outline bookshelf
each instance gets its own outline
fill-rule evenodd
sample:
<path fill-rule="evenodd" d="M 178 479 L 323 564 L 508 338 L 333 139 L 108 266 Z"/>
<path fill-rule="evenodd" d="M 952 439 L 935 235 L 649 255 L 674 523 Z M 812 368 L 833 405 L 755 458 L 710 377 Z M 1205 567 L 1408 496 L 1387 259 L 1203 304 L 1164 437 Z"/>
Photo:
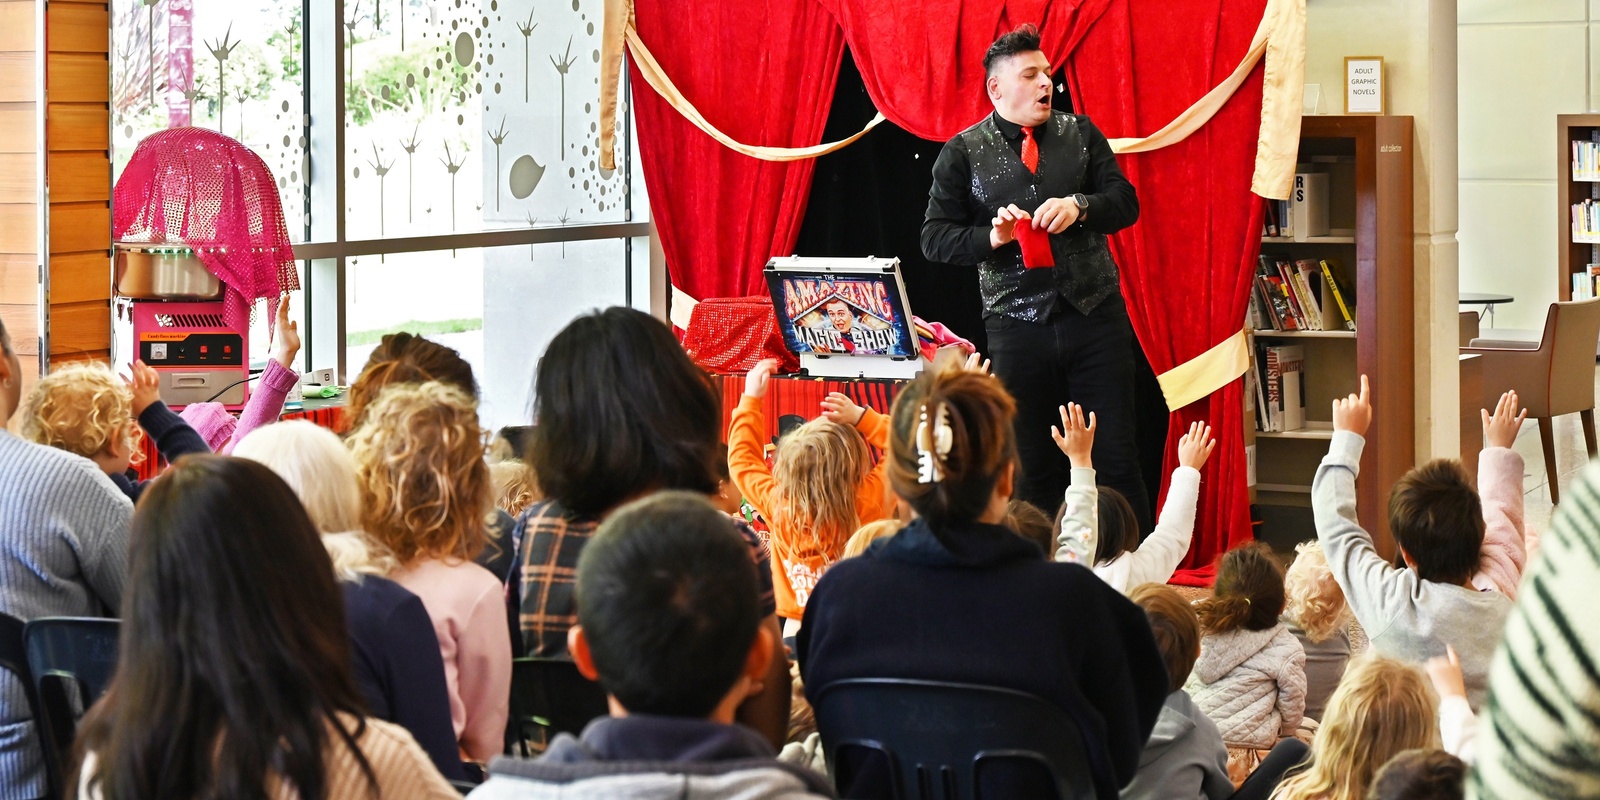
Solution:
<path fill-rule="evenodd" d="M 1361 373 L 1371 378 L 1374 413 L 1357 483 L 1358 514 L 1387 558 L 1394 552 L 1387 526 L 1388 489 L 1414 464 L 1413 235 L 1413 120 L 1406 116 L 1306 116 L 1302 121 L 1299 163 L 1315 172 L 1328 172 L 1329 235 L 1298 240 L 1263 236 L 1261 254 L 1283 260 L 1326 259 L 1338 264 L 1337 281 L 1352 302 L 1356 330 L 1257 331 L 1251 344 L 1295 345 L 1303 349 L 1305 427 L 1283 432 L 1256 432 L 1254 411 L 1246 411 L 1246 444 L 1254 446 L 1257 483 L 1251 492 L 1263 522 L 1259 536 L 1281 551 L 1316 535 L 1310 509 L 1310 484 L 1332 437 L 1331 401 L 1358 390 Z"/>
<path fill-rule="evenodd" d="M 1557 116 L 1556 184 L 1558 195 L 1558 279 L 1557 296 L 1561 301 L 1573 300 L 1574 276 L 1588 273 L 1588 264 L 1600 262 L 1600 236 L 1580 234 L 1574 231 L 1573 209 L 1585 201 L 1600 202 L 1600 164 L 1585 164 L 1586 170 L 1580 170 L 1574 158 L 1574 146 L 1588 147 L 1590 155 L 1600 154 L 1600 114 L 1566 114 Z"/>

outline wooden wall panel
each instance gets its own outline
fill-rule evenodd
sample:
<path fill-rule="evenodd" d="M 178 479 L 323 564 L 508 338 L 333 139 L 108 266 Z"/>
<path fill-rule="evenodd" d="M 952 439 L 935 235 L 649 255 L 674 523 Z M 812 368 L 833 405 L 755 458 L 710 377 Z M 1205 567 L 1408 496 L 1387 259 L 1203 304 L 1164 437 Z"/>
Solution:
<path fill-rule="evenodd" d="M 8 254 L 0 256 L 0 304 L 12 304 L 37 303 L 38 259 L 29 255 Z"/>
<path fill-rule="evenodd" d="M 0 252 L 31 254 L 38 253 L 38 207 L 33 204 L 9 204 L 0 206 Z"/>
<path fill-rule="evenodd" d="M 58 356 L 93 354 L 110 351 L 110 317 L 109 306 L 104 302 L 86 303 L 58 304 L 52 303 L 50 311 L 50 342 L 52 361 Z"/>
<path fill-rule="evenodd" d="M 46 125 L 46 136 L 51 152 L 70 150 L 89 150 L 110 151 L 110 115 L 107 107 L 84 104 L 50 103 Z"/>
<path fill-rule="evenodd" d="M 23 102 L 28 104 L 37 100 L 37 75 L 34 54 L 25 52 L 0 52 L 0 103 Z"/>
<path fill-rule="evenodd" d="M 106 54 L 109 50 L 110 19 L 106 6 L 66 2 L 50 2 L 47 23 L 49 52 L 54 53 L 89 53 Z"/>
<path fill-rule="evenodd" d="M 0 51 L 11 52 L 31 52 L 35 50 L 37 0 L 0 0 Z"/>
<path fill-rule="evenodd" d="M 95 103 L 103 105 L 108 104 L 109 86 L 109 63 L 105 55 L 69 53 L 61 54 L 53 52 L 47 56 L 47 68 L 49 79 L 48 95 L 51 103 Z"/>
<path fill-rule="evenodd" d="M 36 155 L 31 153 L 0 153 L 0 204 L 31 204 L 36 202 L 38 196 Z"/>
<path fill-rule="evenodd" d="M 36 105 L 27 103 L 0 103 L 0 153 L 15 153 L 36 154 L 38 149 L 38 139 L 37 120 L 35 114 Z"/>
<path fill-rule="evenodd" d="M 3 319 L 7 332 L 18 355 L 24 357 L 25 362 L 30 360 L 26 356 L 37 356 L 39 352 L 37 306 L 22 304 L 0 304 L 0 319 Z"/>
<path fill-rule="evenodd" d="M 52 207 L 60 203 L 94 202 L 109 203 L 111 196 L 110 164 L 105 152 L 61 152 L 52 141 L 47 161 L 48 177 Z"/>
<path fill-rule="evenodd" d="M 51 204 L 49 230 L 49 252 L 53 254 L 93 251 L 108 253 L 110 247 L 111 213 L 109 207 L 102 203 L 87 204 Z M 106 294 L 109 298 L 109 281 Z"/>
<path fill-rule="evenodd" d="M 104 251 L 99 252 L 52 255 L 49 262 L 50 276 L 50 298 L 52 303 L 77 303 L 93 301 L 104 301 L 109 297 L 108 288 L 111 279 L 109 258 Z"/>

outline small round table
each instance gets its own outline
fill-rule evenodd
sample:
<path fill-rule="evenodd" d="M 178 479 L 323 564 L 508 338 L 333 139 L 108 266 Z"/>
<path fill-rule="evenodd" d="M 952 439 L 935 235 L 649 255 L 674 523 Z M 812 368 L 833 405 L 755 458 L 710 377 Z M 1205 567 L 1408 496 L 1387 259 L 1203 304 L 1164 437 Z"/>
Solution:
<path fill-rule="evenodd" d="M 1501 293 L 1476 293 L 1460 292 L 1458 301 L 1460 305 L 1483 305 L 1485 310 L 1479 313 L 1480 321 L 1486 313 L 1490 321 L 1490 328 L 1494 327 L 1494 310 L 1496 305 L 1513 302 L 1515 297 Z"/>

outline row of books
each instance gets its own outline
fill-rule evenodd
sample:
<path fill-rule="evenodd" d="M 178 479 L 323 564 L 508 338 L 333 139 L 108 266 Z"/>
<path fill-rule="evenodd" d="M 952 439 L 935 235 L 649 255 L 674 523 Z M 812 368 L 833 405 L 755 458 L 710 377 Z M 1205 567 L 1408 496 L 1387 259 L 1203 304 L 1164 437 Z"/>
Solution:
<path fill-rule="evenodd" d="M 1255 346 L 1252 369 L 1247 373 L 1247 390 L 1253 398 L 1256 417 L 1256 430 L 1260 432 L 1283 432 L 1305 428 L 1304 387 L 1305 373 L 1303 348 L 1299 346 L 1269 345 L 1257 342 Z"/>
<path fill-rule="evenodd" d="M 1573 204 L 1571 208 L 1571 230 L 1573 239 L 1577 241 L 1595 239 L 1600 239 L 1600 203 L 1591 199 L 1585 199 L 1579 203 Z"/>
<path fill-rule="evenodd" d="M 1600 142 L 1575 140 L 1571 142 L 1572 156 L 1571 163 L 1572 179 L 1576 181 L 1600 181 Z"/>
<path fill-rule="evenodd" d="M 1574 272 L 1571 276 L 1571 299 L 1575 301 L 1593 299 L 1600 295 L 1600 264 L 1590 263 L 1584 272 Z"/>
<path fill-rule="evenodd" d="M 1302 241 L 1311 236 L 1324 236 L 1330 233 L 1328 205 L 1329 175 L 1325 173 L 1299 172 L 1295 175 L 1294 187 L 1289 200 L 1267 200 L 1262 229 L 1262 237 L 1297 239 Z"/>
<path fill-rule="evenodd" d="M 1302 331 L 1356 331 L 1356 325 L 1350 298 L 1336 279 L 1334 266 L 1326 259 L 1300 259 L 1292 262 L 1264 253 L 1259 258 L 1258 269 L 1252 290 L 1248 322 L 1253 330 Z"/>

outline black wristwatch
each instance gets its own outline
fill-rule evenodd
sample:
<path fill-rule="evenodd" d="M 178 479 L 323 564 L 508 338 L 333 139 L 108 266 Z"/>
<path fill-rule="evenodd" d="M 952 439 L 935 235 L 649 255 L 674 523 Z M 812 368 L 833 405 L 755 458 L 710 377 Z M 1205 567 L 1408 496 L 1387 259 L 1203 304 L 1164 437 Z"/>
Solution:
<path fill-rule="evenodd" d="M 1088 203 L 1086 195 L 1080 193 L 1076 193 L 1070 196 L 1072 200 L 1080 210 L 1080 218 L 1088 209 Z"/>

